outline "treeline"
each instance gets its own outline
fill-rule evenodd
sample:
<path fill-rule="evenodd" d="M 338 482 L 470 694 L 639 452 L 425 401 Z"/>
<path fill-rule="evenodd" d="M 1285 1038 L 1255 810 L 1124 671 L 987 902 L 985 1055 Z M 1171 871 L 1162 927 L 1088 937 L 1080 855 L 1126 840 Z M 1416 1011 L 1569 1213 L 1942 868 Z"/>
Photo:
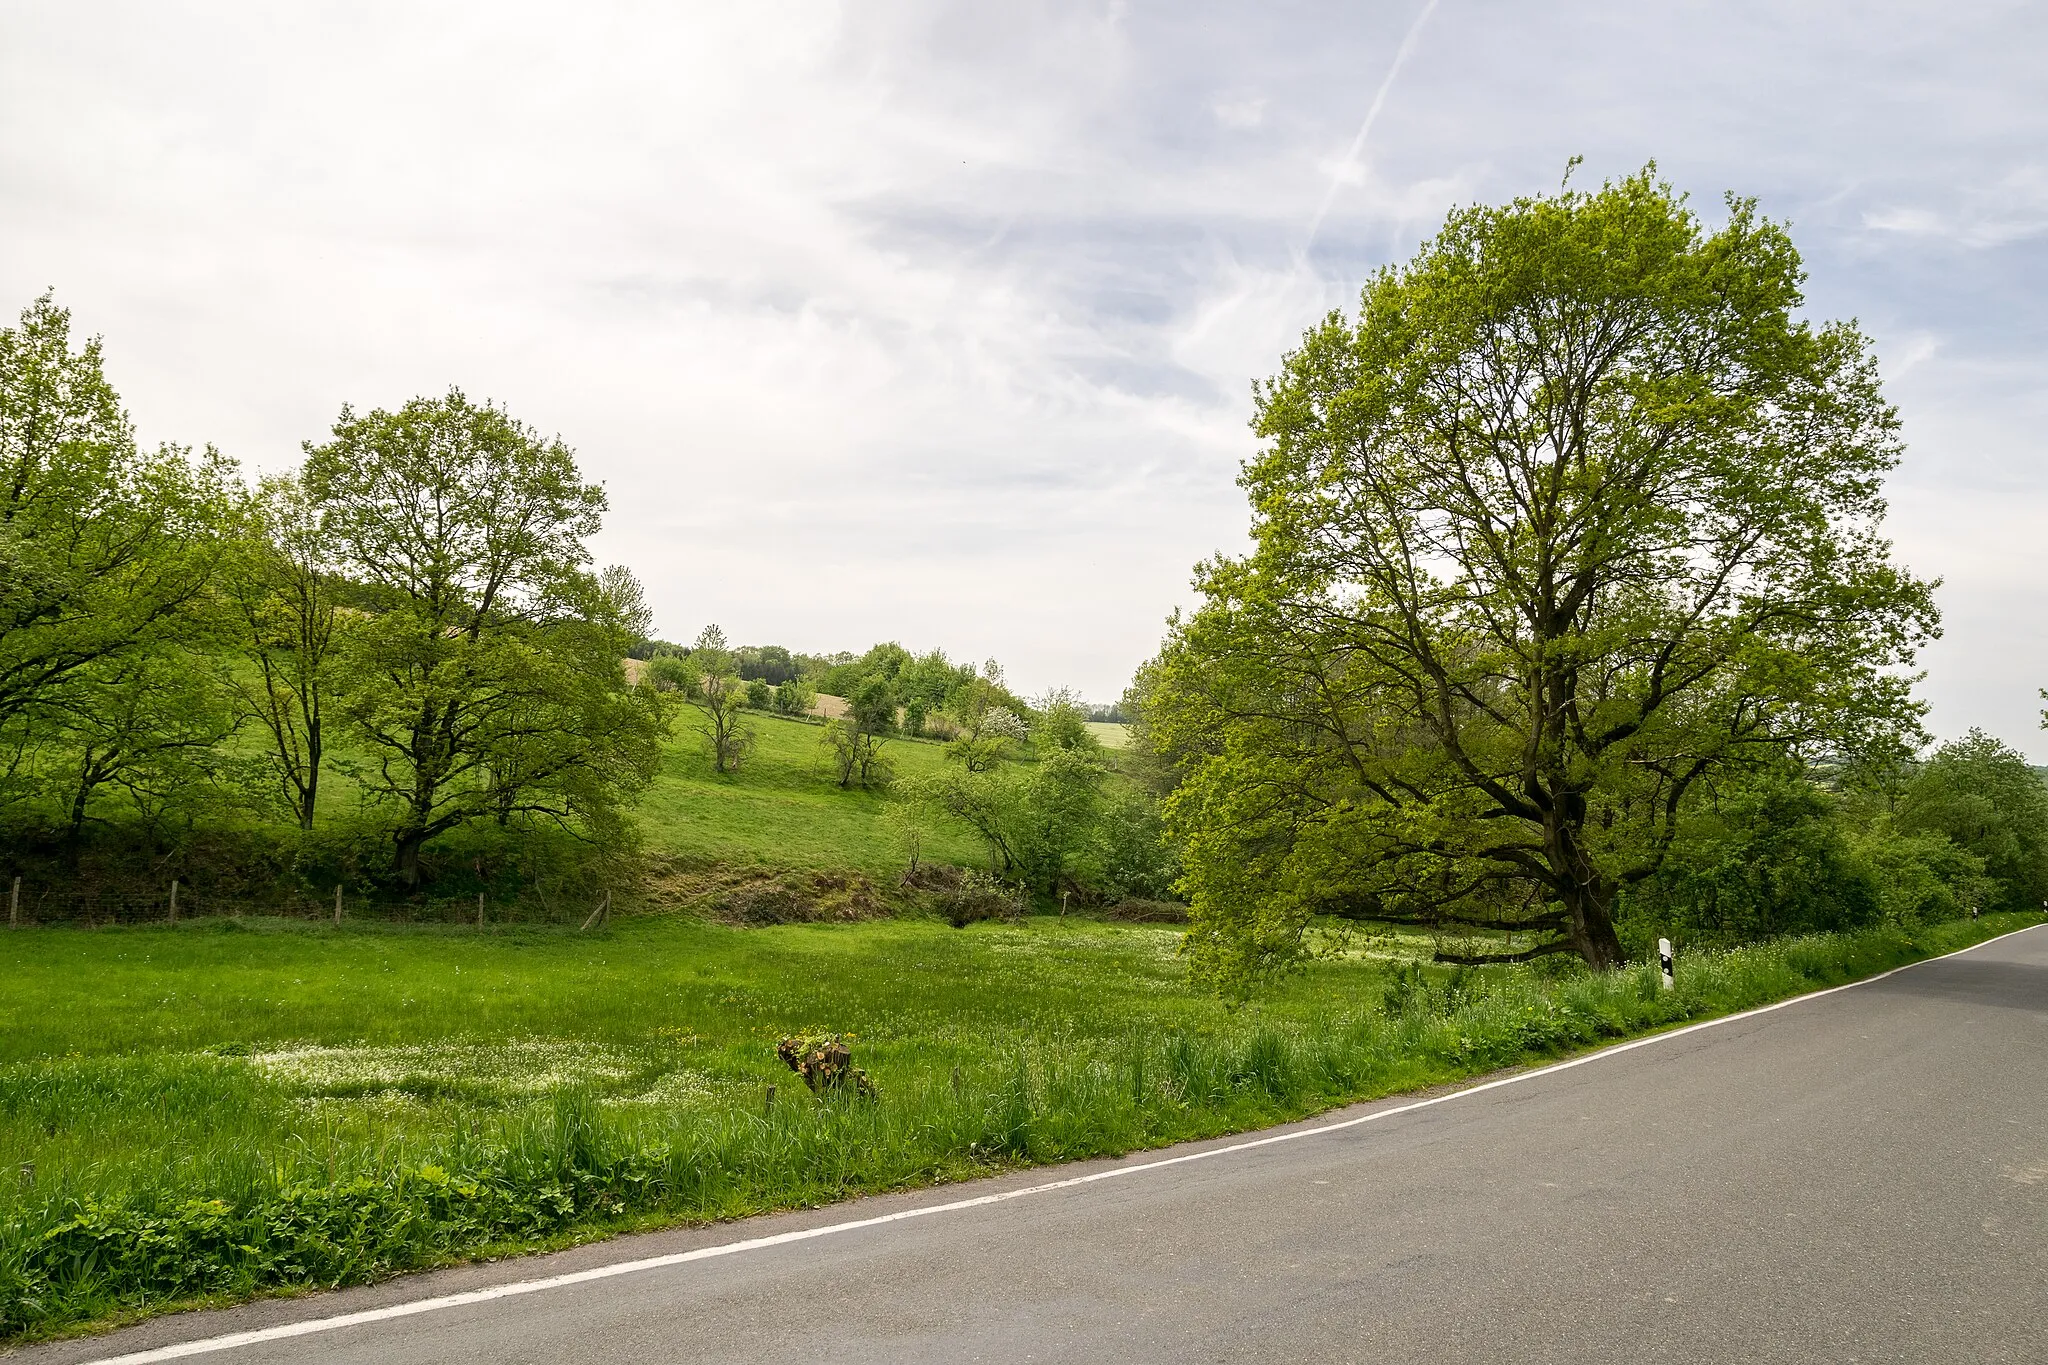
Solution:
<path fill-rule="evenodd" d="M 1167 895 L 1175 875 L 1153 798 L 1114 771 L 1072 692 L 1018 697 L 993 659 L 978 666 L 886 642 L 862 654 L 804 655 L 779 646 L 732 646 L 715 625 L 685 646 L 654 639 L 641 588 L 626 568 L 595 566 L 587 548 L 607 505 L 565 444 L 457 391 L 365 413 L 347 407 L 293 472 L 252 481 L 216 450 L 143 449 L 104 372 L 99 341 L 73 342 L 69 315 L 45 295 L 0 334 L 0 870 L 42 887 L 154 891 L 177 879 L 189 898 L 326 901 L 341 889 L 402 899 L 592 893 L 631 878 L 639 843 L 632 812 L 678 722 L 697 732 L 718 774 L 737 775 L 751 758 L 760 711 L 820 721 L 820 747 L 838 787 L 896 791 L 891 816 L 914 874 L 933 820 L 962 820 L 987 843 L 991 875 L 1009 887 L 1096 899 Z M 911 737 L 945 744 L 945 779 L 897 783 L 889 743 Z"/>
<path fill-rule="evenodd" d="M 1119 771 L 1090 727 L 1088 710 L 1074 693 L 1060 688 L 1028 702 L 1008 689 L 998 663 L 954 664 L 938 649 L 919 656 L 891 642 L 858 656 L 790 657 L 800 671 L 771 687 L 765 677 L 747 678 L 748 652 L 729 648 L 722 630 L 714 624 L 686 648 L 667 644 L 647 651 L 646 681 L 661 695 L 679 699 L 717 773 L 737 776 L 751 759 L 757 736 L 750 709 L 804 715 L 819 692 L 843 699 L 844 709 L 823 719 L 821 741 L 839 787 L 888 790 L 893 800 L 888 814 L 913 882 L 923 874 L 923 852 L 938 821 L 955 820 L 973 831 L 988 852 L 988 876 L 1047 905 L 1077 897 L 1082 905 L 1172 896 L 1180 868 L 1165 836 L 1157 797 L 1137 773 Z M 899 778 L 888 744 L 899 737 L 942 740 L 946 762 L 940 773 Z"/>
<path fill-rule="evenodd" d="M 747 684 L 746 705 L 789 715 L 805 714 L 820 694 L 850 701 L 860 695 L 867 709 L 895 708 L 889 727 L 909 736 L 950 740 L 976 725 L 991 704 L 1025 720 L 1053 712 L 1086 722 L 1125 722 L 1123 703 L 1089 704 L 1071 689 L 1055 689 L 1030 702 L 1007 688 L 1002 667 L 993 658 L 980 665 L 953 661 L 942 648 L 918 654 L 893 641 L 876 644 L 864 653 L 806 654 L 778 645 L 729 645 L 722 629 L 713 625 L 690 646 L 657 639 L 640 639 L 627 651 L 630 658 L 650 664 L 669 658 L 700 672 L 707 659 Z"/>
<path fill-rule="evenodd" d="M 300 470 L 250 483 L 216 450 L 143 449 L 104 374 L 99 341 L 73 344 L 68 313 L 43 296 L 0 334 L 0 811 L 10 869 L 96 880 L 179 874 L 253 894 L 353 881 L 416 893 L 433 876 L 429 847 L 477 880 L 532 878 L 537 863 L 587 869 L 632 843 L 625 810 L 652 776 L 669 706 L 654 690 L 628 686 L 619 659 L 650 625 L 639 586 L 624 568 L 596 569 L 585 546 L 606 509 L 603 490 L 583 480 L 568 446 L 458 392 L 362 414 L 345 407 L 325 440 L 306 442 Z M 348 821 L 315 838 L 337 778 L 351 791 Z M 272 837 L 282 815 L 301 837 Z"/>

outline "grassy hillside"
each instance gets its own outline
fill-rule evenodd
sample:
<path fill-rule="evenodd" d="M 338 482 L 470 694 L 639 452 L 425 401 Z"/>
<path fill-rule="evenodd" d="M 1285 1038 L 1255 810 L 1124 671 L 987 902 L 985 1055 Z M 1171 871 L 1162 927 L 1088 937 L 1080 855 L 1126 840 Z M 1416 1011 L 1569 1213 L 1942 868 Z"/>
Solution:
<path fill-rule="evenodd" d="M 664 749 L 661 772 L 636 809 L 649 851 L 685 859 L 808 869 L 847 868 L 877 874 L 899 871 L 904 864 L 884 818 L 889 798 L 873 792 L 839 789 L 820 743 L 824 730 L 816 724 L 764 715 L 753 719 L 758 735 L 757 749 L 736 775 L 715 774 L 704 747 L 690 727 L 692 713 L 685 709 Z M 929 741 L 898 739 L 887 741 L 883 752 L 901 776 L 935 772 L 943 762 L 942 745 Z M 937 860 L 977 865 L 984 858 L 979 843 L 964 829 L 950 827 L 939 830 L 928 855 Z"/>
<path fill-rule="evenodd" d="M 1125 724 L 1114 722 L 1087 722 L 1087 727 L 1107 749 L 1121 749 L 1129 744 L 1129 731 Z"/>

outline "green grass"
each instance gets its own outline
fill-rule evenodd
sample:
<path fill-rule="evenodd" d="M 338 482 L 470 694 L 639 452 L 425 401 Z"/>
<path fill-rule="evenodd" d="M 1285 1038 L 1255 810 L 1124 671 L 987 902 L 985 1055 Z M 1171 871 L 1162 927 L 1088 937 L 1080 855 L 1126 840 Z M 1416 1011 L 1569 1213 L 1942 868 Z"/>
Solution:
<path fill-rule="evenodd" d="M 955 931 L 925 920 L 735 930 L 679 919 L 635 919 L 591 936 L 531 929 L 494 933 L 229 921 L 119 930 L 36 929 L 0 938 L 0 1152 L 35 1167 L 32 1181 L 0 1180 L 0 1335 L 45 1335 L 82 1323 L 299 1286 L 356 1282 L 458 1256 L 547 1245 L 638 1226 L 715 1218 L 1244 1129 L 1836 983 L 2036 920 L 2008 918 L 1791 941 L 1682 959 L 1678 991 L 1662 993 L 1648 968 L 1598 976 L 1564 967 L 1410 972 L 1364 956 L 1319 962 L 1272 993 L 1236 1008 L 1189 987 L 1169 929 L 1043 918 Z M 845 1030 L 881 1090 L 874 1103 L 812 1098 L 771 1054 L 783 1032 Z"/>
<path fill-rule="evenodd" d="M 884 818 L 889 798 L 876 792 L 839 789 L 822 744 L 822 726 L 770 716 L 750 717 L 758 732 L 756 750 L 735 775 L 716 774 L 685 708 L 664 750 L 660 773 L 635 810 L 649 850 L 683 859 L 804 869 L 854 869 L 871 873 L 899 871 L 904 863 Z M 885 741 L 883 753 L 901 777 L 939 771 L 944 747 L 934 742 L 899 738 Z M 986 859 L 981 844 L 966 830 L 950 825 L 937 831 L 927 855 L 937 860 L 977 865 Z"/>
<path fill-rule="evenodd" d="M 1129 746 L 1129 731 L 1125 724 L 1113 722 L 1087 722 L 1087 727 L 1106 748 L 1119 749 Z"/>

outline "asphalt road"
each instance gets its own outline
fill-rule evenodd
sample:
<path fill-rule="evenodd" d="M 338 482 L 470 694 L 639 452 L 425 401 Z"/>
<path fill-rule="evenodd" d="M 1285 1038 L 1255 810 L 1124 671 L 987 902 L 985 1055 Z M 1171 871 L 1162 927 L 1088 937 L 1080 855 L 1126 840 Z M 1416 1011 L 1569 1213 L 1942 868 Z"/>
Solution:
<path fill-rule="evenodd" d="M 1593 1362 L 2048 1361 L 2048 927 L 1861 986 L 1352 1127 L 1007 1200 L 551 1289 L 189 1356 L 204 1362 L 561 1362 L 1550 1361 Z M 689 1232 L 629 1238 L 554 1256 L 419 1276 L 368 1289 L 157 1321 L 107 1338 L 24 1350 L 9 1365 L 91 1361 L 181 1342 L 870 1217 L 1233 1144 L 1223 1142 Z M 1307 1128 L 1398 1106 L 1390 1102 L 1325 1117 Z"/>

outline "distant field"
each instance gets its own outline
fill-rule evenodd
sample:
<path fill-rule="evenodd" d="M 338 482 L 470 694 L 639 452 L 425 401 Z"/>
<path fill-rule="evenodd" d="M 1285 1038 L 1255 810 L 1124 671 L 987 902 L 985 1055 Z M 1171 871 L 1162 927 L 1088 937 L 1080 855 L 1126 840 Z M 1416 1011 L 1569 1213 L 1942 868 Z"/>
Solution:
<path fill-rule="evenodd" d="M 1126 747 L 1129 741 L 1128 727 L 1122 723 L 1108 722 L 1087 722 L 1088 727 L 1106 748 L 1119 749 Z"/>

